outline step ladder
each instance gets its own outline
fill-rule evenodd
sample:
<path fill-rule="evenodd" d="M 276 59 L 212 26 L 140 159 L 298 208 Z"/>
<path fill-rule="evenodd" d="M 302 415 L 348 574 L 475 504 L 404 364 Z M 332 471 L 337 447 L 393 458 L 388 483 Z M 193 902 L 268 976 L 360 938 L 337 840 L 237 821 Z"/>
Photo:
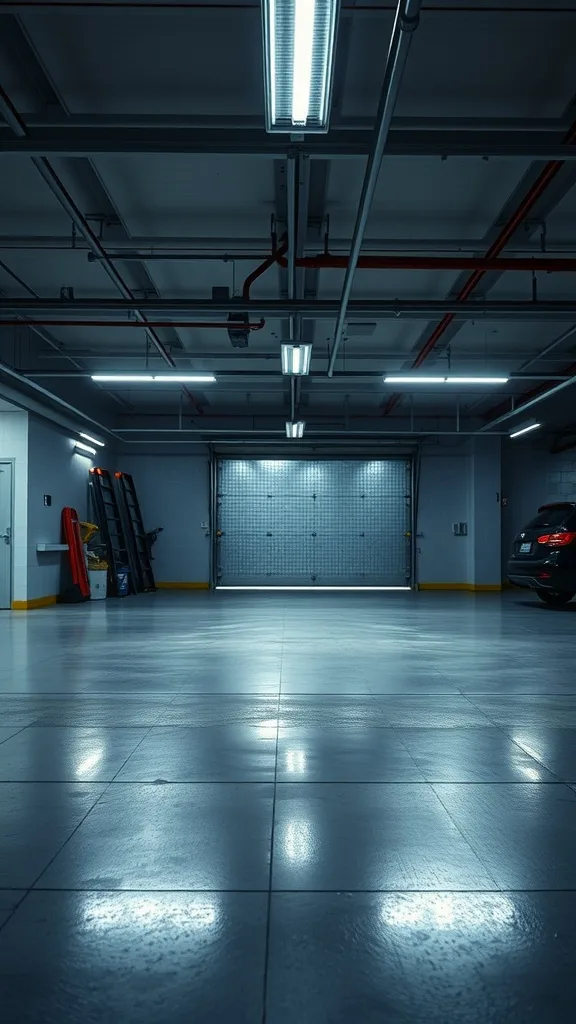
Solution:
<path fill-rule="evenodd" d="M 117 573 L 127 566 L 130 570 L 128 584 L 128 593 L 136 593 L 136 584 L 132 562 L 130 555 L 114 486 L 109 471 L 97 467 L 89 469 L 95 517 L 103 543 L 105 544 L 109 569 L 109 583 L 113 594 L 117 594 Z"/>
<path fill-rule="evenodd" d="M 123 472 L 115 472 L 115 478 L 120 512 L 129 549 L 134 566 L 134 574 L 137 591 L 142 592 L 150 592 L 156 590 L 154 575 L 151 564 L 150 553 L 145 529 L 133 479 L 131 475 Z"/>

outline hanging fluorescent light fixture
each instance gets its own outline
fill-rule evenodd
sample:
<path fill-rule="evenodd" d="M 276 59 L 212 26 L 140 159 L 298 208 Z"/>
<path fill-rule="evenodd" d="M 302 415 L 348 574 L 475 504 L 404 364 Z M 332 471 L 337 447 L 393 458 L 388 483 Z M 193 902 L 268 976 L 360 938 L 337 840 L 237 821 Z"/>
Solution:
<path fill-rule="evenodd" d="M 86 433 L 80 432 L 80 436 L 86 441 L 88 441 L 93 444 L 99 447 L 105 447 L 105 443 L 99 440 L 94 438 Z"/>
<path fill-rule="evenodd" d="M 388 384 L 445 384 L 468 385 L 497 385 L 507 383 L 509 378 L 505 377 L 457 377 L 411 376 L 384 376 L 384 382 Z"/>
<path fill-rule="evenodd" d="M 281 344 L 282 373 L 285 375 L 307 375 L 310 370 L 312 348 L 312 344 Z"/>
<path fill-rule="evenodd" d="M 262 0 L 263 24 L 266 119 L 267 132 L 327 132 L 333 79 L 336 32 L 340 0 Z"/>
<path fill-rule="evenodd" d="M 528 423 L 514 429 L 509 435 L 510 438 L 513 439 L 521 436 L 527 433 L 535 430 L 541 427 L 541 423 L 534 421 Z"/>
<path fill-rule="evenodd" d="M 119 374 L 111 375 L 92 375 L 91 379 L 96 382 L 101 382 L 105 383 L 110 382 L 153 383 L 184 383 L 188 382 L 201 383 L 213 383 L 217 380 L 213 374 L 157 374 L 153 375 L 147 374 Z"/>
<path fill-rule="evenodd" d="M 82 442 L 75 440 L 74 443 L 74 447 L 80 454 L 87 455 L 96 455 L 96 449 L 92 447 L 87 445 Z"/>
<path fill-rule="evenodd" d="M 301 421 L 296 422 L 286 421 L 286 433 L 287 437 L 293 439 L 302 438 L 304 434 L 305 422 Z"/>

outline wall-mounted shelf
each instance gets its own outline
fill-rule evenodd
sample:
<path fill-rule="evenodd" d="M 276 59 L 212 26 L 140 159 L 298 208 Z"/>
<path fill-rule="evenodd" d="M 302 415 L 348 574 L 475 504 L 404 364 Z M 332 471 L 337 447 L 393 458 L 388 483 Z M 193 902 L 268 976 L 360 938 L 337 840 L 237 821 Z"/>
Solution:
<path fill-rule="evenodd" d="M 38 543 L 37 542 L 36 548 L 37 552 L 62 552 L 70 550 L 67 544 Z"/>

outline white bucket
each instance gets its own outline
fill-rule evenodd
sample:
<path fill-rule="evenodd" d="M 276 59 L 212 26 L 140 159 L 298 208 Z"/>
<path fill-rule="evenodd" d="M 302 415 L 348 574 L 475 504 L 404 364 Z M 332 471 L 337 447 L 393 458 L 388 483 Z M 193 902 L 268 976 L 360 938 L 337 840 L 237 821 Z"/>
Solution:
<path fill-rule="evenodd" d="M 107 570 L 89 570 L 88 574 L 90 587 L 90 600 L 101 600 L 107 598 Z"/>

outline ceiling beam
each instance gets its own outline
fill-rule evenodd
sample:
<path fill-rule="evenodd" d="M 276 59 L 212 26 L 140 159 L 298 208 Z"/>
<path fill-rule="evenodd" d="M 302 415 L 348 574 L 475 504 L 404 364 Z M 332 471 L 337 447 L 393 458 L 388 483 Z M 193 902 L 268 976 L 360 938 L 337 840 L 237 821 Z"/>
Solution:
<path fill-rule="evenodd" d="M 108 226 L 103 222 L 103 230 L 99 237 L 105 244 L 109 258 L 126 258 L 127 253 L 145 261 L 149 255 L 166 255 L 175 259 L 214 259 L 218 260 L 239 259 L 238 252 L 243 252 L 253 261 L 266 259 L 270 252 L 270 237 L 217 237 L 139 236 L 123 237 L 117 225 Z M 478 253 L 486 243 L 481 239 L 447 238 L 368 238 L 363 239 L 362 254 L 419 253 L 425 252 L 442 253 Z M 75 252 L 91 261 L 92 255 L 82 238 L 65 235 L 0 235 L 0 250 L 21 249 Z M 311 208 L 309 220 L 315 222 L 316 228 L 304 244 L 303 255 L 315 255 L 323 250 L 320 220 Z M 543 256 L 541 241 L 525 239 L 506 248 L 507 255 L 528 255 Z M 544 254 L 576 253 L 576 240 L 551 240 L 546 238 Z M 350 238 L 329 237 L 329 253 L 349 252 Z M 319 167 L 325 179 L 329 165 L 315 160 L 311 171 L 318 173 Z M 314 192 L 314 180 L 310 185 Z"/>
<path fill-rule="evenodd" d="M 51 109 L 21 114 L 29 129 L 62 129 L 66 130 L 83 128 L 92 130 L 113 129 L 131 130 L 152 129 L 174 129 L 192 131 L 216 129 L 244 133 L 247 129 L 261 131 L 263 126 L 262 114 L 248 115 L 208 115 L 156 114 L 126 114 L 114 115 L 58 112 L 53 105 Z M 570 127 L 569 117 L 549 118 L 396 117 L 392 118 L 391 128 L 395 133 L 431 132 L 464 132 L 503 133 L 507 135 L 518 132 L 547 133 L 558 135 L 559 139 Z M 342 132 L 371 132 L 375 126 L 375 118 L 361 117 L 335 118 L 333 111 L 331 121 L 333 129 Z M 338 77 L 339 66 L 334 73 Z"/>
<path fill-rule="evenodd" d="M 11 128 L 0 128 L 0 153 L 3 157 L 28 155 L 41 156 L 96 156 L 100 154 L 203 154 L 246 155 L 285 158 L 287 149 L 321 159 L 368 156 L 373 140 L 373 132 L 369 130 L 352 131 L 336 128 L 324 135 L 311 135 L 298 144 L 282 134 L 267 134 L 263 129 L 247 129 L 241 132 L 231 129 L 214 129 L 184 130 L 160 127 L 154 129 L 90 128 L 29 129 L 27 137 L 15 137 Z M 507 158 L 529 160 L 576 160 L 576 148 L 563 143 L 561 133 L 555 138 L 552 133 L 527 131 L 399 131 L 391 130 L 388 139 L 385 156 Z M 10 125 L 10 110 L 4 105 L 3 114 Z"/>
<path fill-rule="evenodd" d="M 337 299 L 325 300 L 296 299 L 292 300 L 248 300 L 238 297 L 225 301 L 214 302 L 208 299 L 79 299 L 68 301 L 48 299 L 29 299 L 20 297 L 0 297 L 0 313 L 26 312 L 30 314 L 62 315 L 74 326 L 74 317 L 80 314 L 101 312 L 126 314 L 138 310 L 143 313 L 161 312 L 170 316 L 177 313 L 213 317 L 215 313 L 247 312 L 256 316 L 283 317 L 298 314 L 319 319 L 333 319 L 338 315 L 339 303 Z M 576 316 L 576 302 L 567 300 L 527 302 L 478 300 L 463 302 L 451 300 L 379 300 L 351 300 L 348 307 L 350 318 L 381 320 L 394 319 L 415 320 L 432 319 L 441 313 L 452 312 L 456 320 L 509 320 L 521 322 L 572 321 Z M 126 326 L 143 327 L 149 330 L 159 325 L 153 321 L 144 325 L 127 319 Z M 164 326 L 187 327 L 186 321 L 174 321 Z"/>

